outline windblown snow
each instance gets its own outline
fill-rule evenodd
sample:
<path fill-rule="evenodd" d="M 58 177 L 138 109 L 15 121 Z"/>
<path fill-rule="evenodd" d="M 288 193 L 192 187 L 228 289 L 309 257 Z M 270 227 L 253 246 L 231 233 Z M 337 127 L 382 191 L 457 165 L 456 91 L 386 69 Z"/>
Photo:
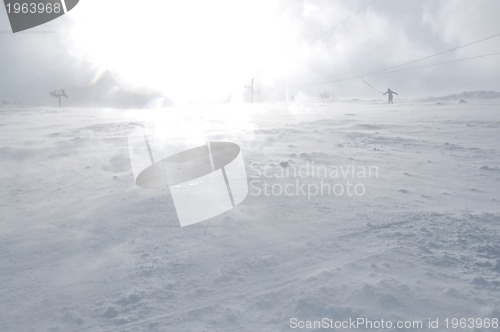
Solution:
<path fill-rule="evenodd" d="M 211 106 L 215 110 L 183 113 L 174 109 L 146 110 L 15 108 L 0 108 L 0 209 L 0 331 L 290 331 L 290 319 L 317 320 L 327 317 L 337 320 L 361 317 L 376 320 L 422 320 L 458 317 L 500 318 L 500 100 L 486 97 L 477 98 L 463 95 L 438 105 L 434 100 L 404 101 L 389 106 L 382 102 L 348 102 Z M 233 140 L 241 146 L 248 173 L 250 192 L 245 202 L 227 213 L 195 225 L 180 228 L 168 190 L 146 190 L 135 186 L 128 153 L 127 135 L 159 114 L 179 120 L 192 118 L 217 132 L 230 128 L 225 121 L 238 119 L 240 112 L 246 116 L 242 124 L 230 127 Z M 344 188 L 347 180 L 359 185 L 357 194 L 313 192 L 323 184 L 325 189 Z M 355 174 L 312 175 L 311 171 L 337 171 L 355 166 Z M 367 167 L 374 167 L 371 177 L 358 173 Z M 225 117 L 210 118 L 220 108 Z M 288 194 L 279 191 L 288 185 Z"/>

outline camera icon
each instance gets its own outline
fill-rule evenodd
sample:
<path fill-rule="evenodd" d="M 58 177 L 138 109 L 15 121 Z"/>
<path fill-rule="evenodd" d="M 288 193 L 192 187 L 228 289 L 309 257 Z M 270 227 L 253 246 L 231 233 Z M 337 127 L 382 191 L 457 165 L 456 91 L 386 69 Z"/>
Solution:
<path fill-rule="evenodd" d="M 181 142 L 151 133 L 146 129 L 137 129 L 129 135 L 128 144 L 131 164 L 135 182 L 140 187 L 150 189 L 169 189 L 181 227 L 201 222 L 221 214 L 232 209 L 242 202 L 248 196 L 248 183 L 244 161 L 240 147 L 236 143 L 221 141 L 209 141 L 204 144 L 188 148 Z"/>

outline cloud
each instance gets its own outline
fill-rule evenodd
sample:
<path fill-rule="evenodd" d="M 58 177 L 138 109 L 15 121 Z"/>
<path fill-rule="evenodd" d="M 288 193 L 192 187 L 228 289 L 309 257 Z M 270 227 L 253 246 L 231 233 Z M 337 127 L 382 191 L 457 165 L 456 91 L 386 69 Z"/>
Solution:
<path fill-rule="evenodd" d="M 0 79 L 0 92 L 11 94 L 28 89 L 34 96 L 44 86 L 75 79 L 85 82 L 92 71 L 111 70 L 122 86 L 132 90 L 148 88 L 159 90 L 177 100 L 197 99 L 201 101 L 225 100 L 242 93 L 244 84 L 253 77 L 260 87 L 262 96 L 284 97 L 287 86 L 292 94 L 302 89 L 312 92 L 322 89 L 333 90 L 339 96 L 375 97 L 378 93 L 357 80 L 312 86 L 307 84 L 328 81 L 371 72 L 432 54 L 500 32 L 500 24 L 496 16 L 500 9 L 500 2 L 493 0 L 442 0 L 436 1 L 378 0 L 360 12 L 371 0 L 346 1 L 322 0 L 214 1 L 188 0 L 181 5 L 177 2 L 144 0 L 138 8 L 135 1 L 119 0 L 86 0 L 73 11 L 49 27 L 57 31 L 56 35 L 0 35 L 0 62 L 8 64 Z M 370 77 L 366 79 L 381 90 L 390 87 L 406 96 L 435 94 L 469 90 L 500 90 L 499 56 Z M 420 63 L 427 64 L 500 51 L 500 36 Z M 5 14 L 0 13 L 0 26 L 6 26 Z"/>
<path fill-rule="evenodd" d="M 493 0 L 478 0 L 473 2 L 464 0 L 458 0 L 450 1 L 439 0 L 437 1 L 427 1 L 424 3 L 422 17 L 424 23 L 428 24 L 433 34 L 439 35 L 441 40 L 451 44 L 460 44 L 469 42 L 476 39 L 481 36 L 496 33 L 500 33 L 500 26 L 497 13 L 500 11 L 500 2 Z M 499 41 L 496 46 L 500 46 Z"/>
<path fill-rule="evenodd" d="M 498 5 L 486 0 L 474 2 L 473 10 L 468 9 L 466 5 L 471 6 L 469 1 L 400 1 L 387 0 L 376 2 L 365 10 L 356 15 L 357 10 L 369 1 L 355 4 L 344 2 L 331 2 L 327 5 L 321 1 L 304 1 L 302 12 L 296 11 L 293 20 L 299 27 L 294 28 L 301 32 L 302 43 L 306 45 L 306 49 L 302 51 L 303 56 L 299 61 L 301 68 L 297 81 L 301 82 L 328 81 L 370 72 L 400 64 L 432 54 L 500 32 L 500 25 L 493 14 L 480 15 L 488 10 L 494 13 Z M 406 95 L 441 93 L 467 89 L 498 89 L 499 72 L 495 69 L 500 57 L 494 57 L 472 61 L 426 68 L 369 78 L 382 89 L 391 86 L 405 91 Z M 462 50 L 425 61 L 417 64 L 427 64 L 500 51 L 500 37 Z M 362 94 L 366 88 L 359 82 L 343 82 L 316 86 L 315 89 L 331 89 L 342 94 L 357 95 Z M 346 22 L 331 32 L 325 33 L 321 39 L 311 44 L 304 43 L 322 30 L 327 32 L 339 22 Z M 339 17 L 352 17 L 348 21 Z M 326 5 L 329 10 L 323 10 Z"/>

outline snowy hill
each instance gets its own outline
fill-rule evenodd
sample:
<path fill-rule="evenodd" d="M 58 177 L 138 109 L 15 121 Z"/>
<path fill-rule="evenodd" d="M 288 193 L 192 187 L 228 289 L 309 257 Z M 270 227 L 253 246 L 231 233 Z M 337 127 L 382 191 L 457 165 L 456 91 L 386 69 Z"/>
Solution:
<path fill-rule="evenodd" d="M 492 91 L 467 91 L 465 92 L 435 97 L 422 98 L 422 101 L 438 102 L 441 101 L 449 101 L 472 100 L 481 100 L 500 99 L 500 92 Z"/>
<path fill-rule="evenodd" d="M 444 318 L 459 317 L 500 319 L 500 147 L 498 140 L 500 121 L 497 104 L 429 105 L 349 103 L 298 105 L 217 105 L 190 110 L 163 109 L 156 111 L 64 108 L 8 109 L 0 110 L 0 210 L 0 331 L 170 331 L 181 332 L 204 331 L 290 331 L 295 323 L 326 318 L 341 321 L 362 318 L 378 321 L 423 321 L 440 318 L 440 328 L 431 331 L 444 331 Z M 247 168 L 251 194 L 237 208 L 202 223 L 180 229 L 169 190 L 148 190 L 136 187 L 130 164 L 127 137 L 135 129 L 158 118 L 176 124 L 172 131 L 187 138 L 200 125 L 219 134 L 230 135 L 239 143 Z M 482 92 L 462 94 L 456 98 L 494 95 Z M 356 186 L 357 195 L 347 195 L 348 182 Z M 377 172 L 368 177 L 362 169 L 376 167 Z M 399 330 L 428 331 L 426 327 Z M 293 188 L 285 195 L 279 188 Z"/>
<path fill-rule="evenodd" d="M 395 103 L 402 103 L 406 104 L 411 103 L 448 103 L 458 103 L 462 100 L 467 101 L 471 100 L 478 101 L 488 101 L 500 99 L 500 92 L 492 91 L 469 91 L 439 96 L 411 97 L 405 96 L 404 92 L 400 90 L 400 95 L 395 97 Z M 300 104 L 323 104 L 342 103 L 347 104 L 351 103 L 364 104 L 387 104 L 387 96 L 378 95 L 380 96 L 377 98 L 365 98 L 333 97 L 325 99 L 320 98 L 318 95 L 308 95 L 300 92 L 296 97 L 294 101 Z"/>

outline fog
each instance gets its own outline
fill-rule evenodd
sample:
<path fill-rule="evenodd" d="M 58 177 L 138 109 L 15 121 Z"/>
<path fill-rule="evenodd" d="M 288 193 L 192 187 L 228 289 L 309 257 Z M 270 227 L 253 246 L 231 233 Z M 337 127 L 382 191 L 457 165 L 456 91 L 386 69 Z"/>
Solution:
<path fill-rule="evenodd" d="M 389 0 L 367 1 L 216 1 L 156 2 L 151 0 L 143 1 L 140 7 L 133 1 L 108 1 L 86 0 L 65 16 L 47 24 L 22 33 L 12 34 L 4 11 L 0 11 L 0 58 L 2 69 L 0 80 L 0 99 L 44 104 L 51 102 L 47 92 L 62 87 L 70 89 L 75 100 L 84 103 L 91 95 L 118 88 L 134 93 L 162 95 L 177 103 L 243 101 L 248 99 L 245 87 L 253 77 L 259 93 L 258 100 L 283 100 L 302 91 L 308 94 L 329 91 L 339 97 L 378 98 L 379 93 L 358 79 L 322 84 L 318 84 L 369 73 L 408 62 L 482 39 L 500 32 L 500 25 L 496 16 L 500 9 L 500 3 L 494 0 L 466 1 L 403 1 Z M 408 97 L 434 95 L 471 90 L 500 90 L 499 55 L 373 76 L 365 75 L 365 80 L 383 92 L 389 87 Z M 500 38 L 496 37 L 413 64 L 419 66 L 490 54 L 500 51 Z M 107 71 L 114 77 L 103 86 L 92 86 Z"/>

